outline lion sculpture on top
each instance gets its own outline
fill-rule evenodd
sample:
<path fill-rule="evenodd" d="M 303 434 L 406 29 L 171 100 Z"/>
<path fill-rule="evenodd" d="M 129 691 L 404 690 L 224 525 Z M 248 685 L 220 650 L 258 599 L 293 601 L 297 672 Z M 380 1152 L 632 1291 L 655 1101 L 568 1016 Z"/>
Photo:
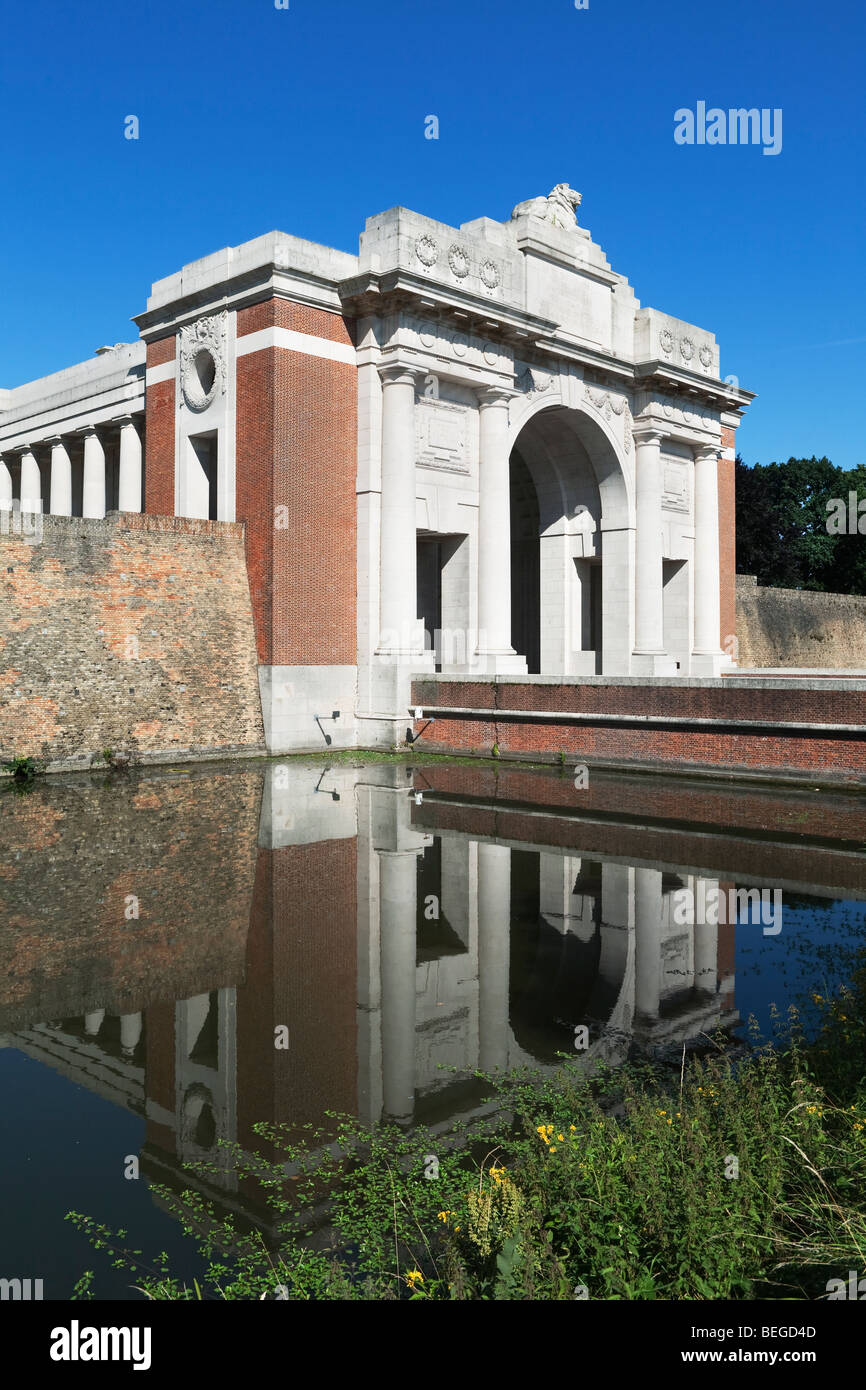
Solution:
<path fill-rule="evenodd" d="M 546 196 L 540 196 L 518 204 L 512 212 L 512 220 L 524 214 L 530 214 L 550 221 L 553 225 L 568 229 L 577 226 L 577 208 L 582 201 L 581 194 L 577 192 L 566 183 L 560 183 Z"/>

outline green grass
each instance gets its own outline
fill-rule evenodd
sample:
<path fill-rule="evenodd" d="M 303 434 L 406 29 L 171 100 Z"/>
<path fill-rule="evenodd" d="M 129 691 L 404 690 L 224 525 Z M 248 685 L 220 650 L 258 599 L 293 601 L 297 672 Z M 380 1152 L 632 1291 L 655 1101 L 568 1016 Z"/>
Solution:
<path fill-rule="evenodd" d="M 271 1298 L 279 1285 L 288 1299 L 607 1300 L 799 1299 L 825 1297 L 828 1280 L 866 1269 L 866 959 L 860 957 L 850 986 L 829 1002 L 814 996 L 824 1020 L 815 1042 L 805 1042 L 793 1009 L 771 1045 L 757 1042 L 747 1058 L 734 1061 L 722 1045 L 671 1070 L 639 1063 L 588 1079 L 572 1061 L 543 1082 L 526 1071 L 490 1083 L 500 1105 L 491 1119 L 442 1135 L 387 1126 L 366 1132 L 353 1121 L 336 1119 L 329 1131 L 290 1138 L 282 1128 L 257 1126 L 271 1160 L 252 1165 L 236 1153 L 241 1185 L 258 1183 L 282 1225 L 279 1248 L 268 1250 L 259 1234 L 220 1219 L 198 1194 L 156 1189 L 200 1243 L 204 1273 L 192 1291 L 171 1277 L 166 1258 L 146 1263 L 116 1235 L 78 1213 L 68 1217 L 118 1264 L 133 1269 L 141 1292 L 155 1299 Z M 312 1250 L 305 1238 L 304 1216 L 326 1210 L 331 1248 Z M 279 1165 L 286 1160 L 295 1166 L 290 1180 Z M 88 1297 L 89 1274 L 75 1293 Z"/>

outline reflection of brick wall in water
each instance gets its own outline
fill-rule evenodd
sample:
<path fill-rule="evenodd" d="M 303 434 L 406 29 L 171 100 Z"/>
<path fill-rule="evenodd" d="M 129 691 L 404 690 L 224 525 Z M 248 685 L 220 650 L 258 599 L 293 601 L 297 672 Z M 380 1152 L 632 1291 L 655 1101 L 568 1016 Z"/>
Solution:
<path fill-rule="evenodd" d="M 18 798 L 6 792 L 0 823 L 0 953 L 5 965 L 0 980 L 0 1029 L 14 1029 L 103 1007 L 110 1013 L 136 1012 L 154 1001 L 186 997 L 238 982 L 242 974 L 254 876 L 262 771 L 248 768 L 219 771 L 202 767 L 190 776 L 164 773 L 118 775 L 110 780 L 73 777 L 36 785 L 29 795 Z M 139 899 L 139 920 L 125 918 L 128 894 Z"/>
<path fill-rule="evenodd" d="M 422 830 L 453 830 L 476 836 L 509 838 L 529 843 L 555 845 L 584 854 L 615 855 L 631 861 L 654 859 L 667 864 L 700 864 L 707 873 L 736 871 L 771 886 L 784 881 L 820 883 L 866 893 L 866 859 L 850 851 L 866 840 L 866 813 L 858 798 L 826 792 L 818 799 L 803 789 L 780 788 L 775 792 L 737 786 L 722 788 L 653 777 L 628 778 L 592 769 L 587 788 L 576 790 L 571 769 L 558 773 L 503 764 L 495 768 L 427 765 L 423 768 L 425 788 L 454 797 L 470 795 L 490 805 L 454 805 L 428 800 L 412 810 L 413 825 Z M 808 842 L 823 839 L 831 841 L 826 847 Z M 538 813 L 549 806 L 550 817 Z"/>
<path fill-rule="evenodd" d="M 145 1037 L 146 1045 L 145 1078 L 146 1096 L 148 1103 L 157 1105 L 173 1117 L 176 1109 L 175 1084 L 175 1000 L 171 999 L 151 1005 L 147 1009 L 145 1015 Z M 148 1115 L 146 1130 L 147 1143 L 170 1154 L 177 1152 L 174 1129 Z"/>
<path fill-rule="evenodd" d="M 321 1124 L 325 1108 L 357 1113 L 357 928 L 356 839 L 350 838 L 259 852 L 244 985 L 237 994 L 238 1062 L 238 1139 L 252 1148 L 259 1143 L 251 1128 L 256 1121 Z M 274 1028 L 282 1023 L 289 1028 L 289 1050 L 274 1048 Z"/>
<path fill-rule="evenodd" d="M 829 839 L 846 839 L 861 844 L 866 840 L 866 806 L 861 799 L 846 793 L 825 792 L 817 798 L 811 789 L 749 786 L 739 782 L 724 785 L 649 774 L 627 778 L 618 772 L 593 769 L 587 786 L 578 791 L 574 785 L 574 769 L 531 769 L 516 763 L 487 764 L 445 763 L 424 767 L 424 777 L 432 790 L 487 799 L 554 807 L 560 810 L 620 814 L 632 821 L 675 820 L 686 826 L 707 825 L 729 830 L 738 829 L 774 830 Z"/>

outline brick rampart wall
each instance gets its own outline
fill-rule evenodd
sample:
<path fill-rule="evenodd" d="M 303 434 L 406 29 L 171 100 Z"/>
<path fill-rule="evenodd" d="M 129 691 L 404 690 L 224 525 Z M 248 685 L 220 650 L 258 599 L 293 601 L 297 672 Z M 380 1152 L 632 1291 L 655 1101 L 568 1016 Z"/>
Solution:
<path fill-rule="evenodd" d="M 757 586 L 754 576 L 736 576 L 737 630 L 740 667 L 781 667 L 866 670 L 866 597 Z"/>
<path fill-rule="evenodd" d="M 166 517 L 112 513 L 103 520 L 44 516 L 40 538 L 0 534 L 0 760 L 26 755 L 50 764 L 101 757 L 104 748 L 148 755 L 262 748 L 263 736 L 252 616 L 241 525 Z"/>

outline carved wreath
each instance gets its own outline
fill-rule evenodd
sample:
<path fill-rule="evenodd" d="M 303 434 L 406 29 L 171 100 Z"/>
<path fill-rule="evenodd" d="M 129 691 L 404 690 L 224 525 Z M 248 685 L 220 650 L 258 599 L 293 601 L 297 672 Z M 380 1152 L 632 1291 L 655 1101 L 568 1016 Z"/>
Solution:
<path fill-rule="evenodd" d="M 227 315 L 223 313 L 198 320 L 180 329 L 180 363 L 181 387 L 184 401 L 191 410 L 198 412 L 205 410 L 220 392 L 225 393 L 224 345 Z"/>
<path fill-rule="evenodd" d="M 682 357 L 686 361 L 690 361 L 694 354 L 694 344 L 688 337 L 684 337 L 680 343 L 680 349 Z"/>
<path fill-rule="evenodd" d="M 490 291 L 497 288 L 500 283 L 501 276 L 497 265 L 491 260 L 487 260 L 482 265 L 480 271 L 480 276 L 483 283 Z"/>
<path fill-rule="evenodd" d="M 660 334 L 659 340 L 661 351 L 666 354 L 670 354 L 673 350 L 674 342 L 672 333 L 667 329 L 663 329 Z"/>
<path fill-rule="evenodd" d="M 435 264 L 438 258 L 439 250 L 437 243 L 430 235 L 425 234 L 417 238 L 415 245 L 416 255 L 423 265 L 429 267 Z"/>
<path fill-rule="evenodd" d="M 468 254 L 464 248 L 454 243 L 450 248 L 448 257 L 449 261 L 449 265 L 453 273 L 457 278 L 462 279 L 466 277 L 469 271 L 469 258 Z"/>

